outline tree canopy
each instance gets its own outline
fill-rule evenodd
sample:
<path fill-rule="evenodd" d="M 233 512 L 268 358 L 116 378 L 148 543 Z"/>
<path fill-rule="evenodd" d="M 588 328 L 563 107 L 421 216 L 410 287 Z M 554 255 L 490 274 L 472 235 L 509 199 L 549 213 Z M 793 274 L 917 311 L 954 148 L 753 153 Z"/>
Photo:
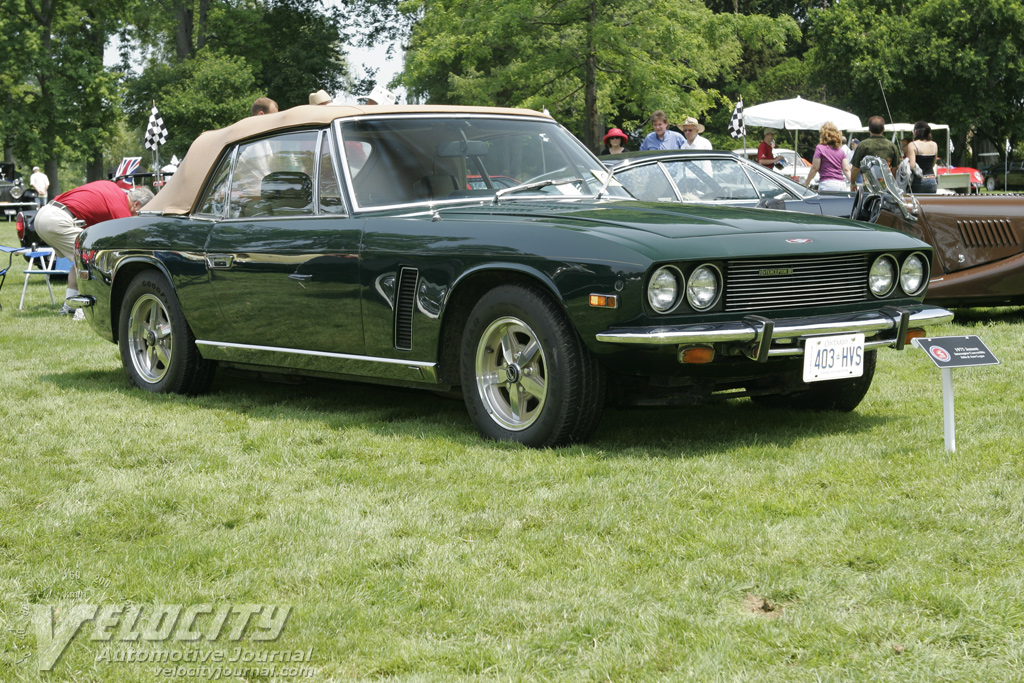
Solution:
<path fill-rule="evenodd" d="M 199 132 L 244 118 L 253 98 L 266 94 L 285 108 L 303 103 L 314 90 L 369 92 L 373 78 L 354 85 L 344 53 L 348 45 L 400 40 L 404 50 L 404 68 L 392 85 L 405 85 L 412 101 L 545 108 L 595 150 L 606 128 L 617 126 L 631 131 L 644 125 L 652 109 L 664 109 L 676 123 L 686 116 L 698 116 L 715 146 L 734 146 L 724 131 L 736 100 L 742 96 L 747 105 L 799 95 L 852 111 L 863 119 L 878 113 L 903 121 L 928 120 L 952 125 L 960 155 L 972 144 L 990 141 L 1001 151 L 1003 137 L 1016 144 L 1024 135 L 1024 5 L 1018 0 L 843 0 L 506 0 L 497 4 L 461 0 L 65 0 L 0 0 L 0 133 L 5 159 L 44 166 L 56 185 L 59 167 L 74 182 L 103 176 L 123 154 L 142 154 L 143 132 L 154 101 L 171 133 L 164 153 L 182 155 Z M 117 44 L 122 52 L 121 64 L 105 64 L 104 51 Z"/>
<path fill-rule="evenodd" d="M 510 0 L 497 4 L 483 4 L 469 0 L 414 0 L 403 5 L 403 11 L 421 17 L 413 23 L 401 81 L 414 97 L 431 102 L 546 108 L 593 148 L 609 124 L 637 126 L 655 109 L 662 109 L 679 122 L 688 115 L 698 116 L 720 104 L 721 94 L 714 84 L 740 65 L 745 50 L 744 39 L 756 34 L 761 44 L 783 49 L 793 20 L 714 13 L 697 0 Z"/>
<path fill-rule="evenodd" d="M 61 0 L 0 0 L 0 100 L 4 108 L 0 131 L 5 159 L 45 165 L 54 192 L 60 191 L 58 167 L 79 166 L 85 173 L 73 175 L 78 182 L 104 177 L 119 159 L 111 157 L 113 148 L 123 151 L 126 126 L 137 141 L 136 155 L 142 153 L 144 131 L 153 101 L 162 113 L 170 133 L 166 154 L 183 154 L 196 135 L 209 128 L 222 127 L 247 115 L 254 97 L 267 94 L 284 107 L 306 102 L 308 93 L 321 88 L 337 91 L 349 81 L 344 49 L 348 39 L 346 18 L 339 7 L 314 0 Z M 112 66 L 104 63 L 105 48 L 116 43 L 122 46 L 122 63 Z"/>

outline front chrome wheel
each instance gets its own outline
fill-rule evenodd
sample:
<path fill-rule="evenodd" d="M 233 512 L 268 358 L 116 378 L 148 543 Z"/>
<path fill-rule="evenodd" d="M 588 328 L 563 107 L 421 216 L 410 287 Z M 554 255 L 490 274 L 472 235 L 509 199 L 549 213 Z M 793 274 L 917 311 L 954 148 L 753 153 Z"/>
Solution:
<path fill-rule="evenodd" d="M 128 325 L 128 345 L 133 365 L 139 378 L 146 382 L 153 384 L 160 382 L 167 374 L 172 359 L 173 343 L 173 329 L 169 313 L 159 298 L 152 294 L 145 294 L 136 300 L 130 314 Z"/>
<path fill-rule="evenodd" d="M 542 413 L 548 392 L 547 371 L 545 353 L 533 329 L 523 321 L 514 317 L 502 317 L 492 322 L 480 337 L 475 358 L 475 371 L 477 390 L 490 417 L 502 427 L 511 431 L 520 431 L 532 425 Z"/>

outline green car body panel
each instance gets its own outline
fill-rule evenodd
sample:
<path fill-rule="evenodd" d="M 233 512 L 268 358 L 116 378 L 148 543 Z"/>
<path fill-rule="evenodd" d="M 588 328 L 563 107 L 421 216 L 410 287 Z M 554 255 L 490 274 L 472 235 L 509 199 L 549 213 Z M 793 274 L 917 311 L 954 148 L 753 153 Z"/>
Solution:
<path fill-rule="evenodd" d="M 178 391 L 202 384 L 197 363 L 421 387 L 463 387 L 468 409 L 482 435 L 534 445 L 554 445 L 587 437 L 608 394 L 653 403 L 680 389 L 685 403 L 736 389 L 754 395 L 809 391 L 799 378 L 805 339 L 848 332 L 865 334 L 864 350 L 902 346 L 908 328 L 949 321 L 950 312 L 923 304 L 932 252 L 927 244 L 904 233 L 853 221 L 799 213 L 635 201 L 613 184 L 598 160 L 556 123 L 535 112 L 426 107 L 298 108 L 202 135 L 148 214 L 90 226 L 80 237 L 76 255 L 80 294 L 72 300 L 99 335 L 119 344 L 129 381 L 150 391 Z M 687 299 L 688 278 L 696 271 L 712 275 L 713 284 L 693 285 L 710 300 Z M 656 311 L 652 277 L 668 280 L 672 304 Z M 869 291 L 869 268 L 879 265 L 887 290 L 876 296 Z M 683 352 L 696 346 L 713 352 L 713 362 L 683 362 Z M 901 270 L 913 261 L 925 273 L 910 278 L 904 294 Z M 846 405 L 852 410 L 871 382 L 869 374 Z M 253 171 L 251 158 L 284 168 Z M 171 284 L 167 293 L 151 274 L 155 269 Z M 182 353 L 182 333 L 199 354 Z M 571 367 L 584 374 L 578 384 L 565 374 Z M 506 180 L 481 191 L 493 178 Z"/>
<path fill-rule="evenodd" d="M 440 209 L 433 214 L 324 217 L 303 221 L 219 222 L 166 218 L 155 224 L 143 218 L 122 219 L 90 229 L 87 246 L 105 255 L 95 266 L 100 276 L 83 282 L 82 291 L 104 302 L 111 298 L 92 288 L 113 286 L 122 267 L 134 274 L 143 263 L 160 264 L 170 277 L 197 339 L 434 363 L 438 358 L 447 304 L 463 282 L 488 273 L 513 273 L 539 283 L 562 304 L 591 351 L 614 355 L 618 350 L 596 341 L 597 332 L 613 327 L 708 322 L 736 317 L 723 312 L 654 316 L 643 306 L 645 279 L 655 264 L 708 262 L 756 257 L 766 253 L 792 258 L 863 250 L 866 236 L 872 240 L 873 253 L 931 252 L 928 246 L 899 232 L 872 228 L 856 223 L 801 214 L 778 214 L 765 222 L 762 211 L 746 209 L 691 208 L 607 200 L 606 206 L 589 207 L 536 203 L 496 207 Z M 418 270 L 420 281 L 417 313 L 413 318 L 413 349 L 398 351 L 393 345 L 394 303 L 378 286 L 382 278 L 396 275 L 402 266 Z M 814 315 L 877 308 L 874 301 L 777 312 L 781 315 Z M 99 333 L 113 342 L 117 316 L 98 310 L 89 318 Z M 591 308 L 587 300 L 591 294 L 618 294 L 622 305 L 616 309 Z M 228 269 L 209 268 L 210 255 L 239 254 Z M 167 237 L 158 253 L 148 249 L 154 229 Z M 919 303 L 919 297 L 885 301 L 894 306 Z M 299 273 L 309 279 L 289 279 Z M 306 362 L 295 369 L 312 369 Z"/>

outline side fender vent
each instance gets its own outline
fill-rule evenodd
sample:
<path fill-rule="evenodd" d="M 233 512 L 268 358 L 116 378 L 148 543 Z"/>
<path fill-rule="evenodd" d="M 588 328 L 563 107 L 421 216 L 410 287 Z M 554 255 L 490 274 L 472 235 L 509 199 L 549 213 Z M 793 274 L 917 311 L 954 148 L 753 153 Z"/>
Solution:
<path fill-rule="evenodd" d="M 970 219 L 957 221 L 957 226 L 966 246 L 973 248 L 1011 247 L 1021 245 L 1020 239 L 1009 221 L 1004 219 Z"/>
<path fill-rule="evenodd" d="M 418 282 L 418 270 L 410 267 L 402 267 L 399 274 L 395 309 L 395 321 L 394 325 L 395 335 L 394 345 L 397 350 L 412 350 L 412 326 L 415 307 L 415 300 Z"/>

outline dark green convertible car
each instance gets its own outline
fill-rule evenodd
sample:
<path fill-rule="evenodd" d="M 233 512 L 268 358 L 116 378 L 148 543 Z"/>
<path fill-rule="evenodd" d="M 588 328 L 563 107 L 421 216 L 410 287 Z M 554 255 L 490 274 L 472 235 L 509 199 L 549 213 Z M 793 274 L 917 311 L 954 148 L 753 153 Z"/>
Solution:
<path fill-rule="evenodd" d="M 705 400 L 748 397 L 794 408 L 853 410 L 870 387 L 878 348 L 901 348 L 926 325 L 950 321 L 952 313 L 923 303 L 933 256 L 928 244 L 899 232 L 827 217 L 749 209 L 641 203 L 630 197 L 585 147 L 550 117 L 533 111 L 494 108 L 301 106 L 276 114 L 250 118 L 198 138 L 167 187 L 137 217 L 102 223 L 83 231 L 76 252 L 81 294 L 73 300 L 100 335 L 118 344 L 129 382 L 148 391 L 193 393 L 206 390 L 216 366 L 446 390 L 460 388 L 473 421 L 483 436 L 543 447 L 586 439 L 608 404 L 688 405 Z"/>

